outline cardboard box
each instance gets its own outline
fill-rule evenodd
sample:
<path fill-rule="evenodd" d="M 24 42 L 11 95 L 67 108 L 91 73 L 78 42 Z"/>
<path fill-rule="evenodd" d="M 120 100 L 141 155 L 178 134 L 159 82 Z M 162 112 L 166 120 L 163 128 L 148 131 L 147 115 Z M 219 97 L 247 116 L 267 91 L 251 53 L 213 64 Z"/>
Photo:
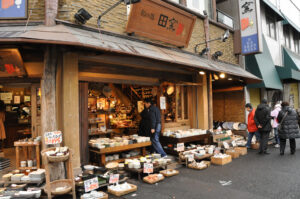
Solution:
<path fill-rule="evenodd" d="M 229 156 L 225 158 L 219 158 L 211 157 L 211 163 L 217 165 L 224 165 L 229 163 L 232 162 L 232 158 L 233 157 Z"/>
<path fill-rule="evenodd" d="M 247 147 L 235 147 L 235 149 L 234 147 L 235 151 L 239 153 L 239 155 L 243 155 L 242 156 L 247 154 Z"/>
<path fill-rule="evenodd" d="M 230 149 L 231 150 L 227 150 L 226 153 L 226 154 L 231 156 L 233 160 L 234 159 L 239 158 L 240 154 L 240 153 L 234 150 Z"/>
<path fill-rule="evenodd" d="M 254 143 L 256 144 L 251 144 L 251 148 L 255 150 L 258 150 L 260 145 L 258 144 L 260 143 Z"/>

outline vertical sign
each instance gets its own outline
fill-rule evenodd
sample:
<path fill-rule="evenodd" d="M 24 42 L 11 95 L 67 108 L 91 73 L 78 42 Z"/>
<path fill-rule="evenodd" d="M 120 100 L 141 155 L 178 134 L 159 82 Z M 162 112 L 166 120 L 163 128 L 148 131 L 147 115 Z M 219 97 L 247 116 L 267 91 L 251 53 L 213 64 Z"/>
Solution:
<path fill-rule="evenodd" d="M 262 52 L 261 28 L 260 19 L 260 11 L 259 0 L 239 0 L 239 14 L 240 18 L 241 36 L 241 46 L 242 54 L 252 54 Z"/>

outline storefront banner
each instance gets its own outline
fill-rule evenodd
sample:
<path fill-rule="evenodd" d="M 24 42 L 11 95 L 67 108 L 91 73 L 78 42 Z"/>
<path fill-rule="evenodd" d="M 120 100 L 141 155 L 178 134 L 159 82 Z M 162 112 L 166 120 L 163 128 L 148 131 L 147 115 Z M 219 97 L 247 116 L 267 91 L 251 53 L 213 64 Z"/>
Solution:
<path fill-rule="evenodd" d="M 149 173 L 153 173 L 153 164 L 151 163 L 144 163 L 144 173 L 151 174 Z"/>
<path fill-rule="evenodd" d="M 119 182 L 119 174 L 111 174 L 109 179 L 109 183 L 111 184 L 115 184 Z"/>
<path fill-rule="evenodd" d="M 242 54 L 250 54 L 261 53 L 262 51 L 262 45 L 260 17 L 260 7 L 259 0 L 239 0 L 239 14 L 240 18 L 241 36 L 241 42 Z"/>
<path fill-rule="evenodd" d="M 97 177 L 84 181 L 84 184 L 85 192 L 88 192 L 98 189 L 99 187 L 98 177 Z"/>
<path fill-rule="evenodd" d="M 46 132 L 44 135 L 45 140 L 45 144 L 48 145 L 60 144 L 62 141 L 62 132 L 60 131 L 55 131 L 51 132 Z"/>
<path fill-rule="evenodd" d="M 27 18 L 27 0 L 0 0 L 0 19 L 12 19 L 23 18 Z"/>
<path fill-rule="evenodd" d="M 160 97 L 160 109 L 162 110 L 166 110 L 166 97 Z"/>
<path fill-rule="evenodd" d="M 167 3 L 159 0 L 141 0 L 139 3 L 133 4 L 130 13 L 129 19 L 127 25 L 126 32 L 131 33 L 142 36 L 161 41 L 181 47 L 187 47 L 193 30 L 196 19 L 196 16 L 193 15 Z"/>

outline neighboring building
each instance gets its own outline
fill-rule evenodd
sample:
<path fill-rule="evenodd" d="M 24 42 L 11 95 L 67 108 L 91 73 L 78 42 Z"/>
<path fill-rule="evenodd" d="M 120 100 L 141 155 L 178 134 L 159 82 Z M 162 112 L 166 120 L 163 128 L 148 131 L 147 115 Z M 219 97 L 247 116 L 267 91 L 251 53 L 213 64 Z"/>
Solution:
<path fill-rule="evenodd" d="M 133 85 L 145 85 L 156 90 L 157 104 L 161 104 L 159 96 L 163 96 L 168 86 L 176 87 L 176 95 L 173 101 L 166 101 L 174 106 L 171 111 L 175 111 L 174 116 L 168 115 L 163 110 L 163 129 L 193 128 L 212 129 L 213 119 L 244 122 L 244 86 L 248 83 L 259 83 L 260 79 L 240 67 L 240 56 L 235 54 L 235 41 L 234 28 L 237 22 L 219 7 L 225 1 L 209 1 L 187 0 L 175 1 L 143 0 L 139 3 L 129 6 L 122 4 L 101 18 L 101 27 L 97 26 L 97 17 L 118 1 L 106 0 L 66 0 L 62 1 L 54 0 L 28 0 L 28 16 L 25 5 L 5 4 L 7 13 L 0 13 L 0 42 L 2 51 L 0 50 L 1 63 L 0 83 L 8 87 L 13 83 L 31 88 L 32 117 L 31 128 L 33 137 L 49 131 L 62 130 L 63 134 L 64 145 L 71 147 L 75 152 L 74 164 L 76 168 L 88 161 L 89 121 L 89 86 L 94 82 L 107 85 L 117 93 L 121 90 L 125 92 L 129 88 L 128 93 L 135 93 Z M 78 24 L 74 17 L 75 13 L 88 16 L 81 8 L 83 8 L 92 16 L 85 25 Z M 134 34 L 129 34 L 126 28 L 127 23 L 133 25 L 142 22 L 142 27 L 135 26 Z M 229 29 L 229 38 L 224 42 L 219 39 L 212 42 L 208 40 L 220 38 Z M 142 12 L 134 13 L 143 3 L 148 3 L 157 8 L 151 10 L 152 6 L 141 8 Z M 205 52 L 206 47 L 210 48 L 206 55 L 200 56 L 199 52 Z M 22 9 L 20 16 L 15 14 L 17 9 Z M 203 10 L 207 11 L 208 18 L 203 15 Z M 195 55 L 195 46 L 200 43 L 198 49 Z M 122 87 L 128 84 L 132 87 Z M 41 98 L 40 108 L 38 102 Z M 111 114 L 109 118 L 115 117 Z"/>

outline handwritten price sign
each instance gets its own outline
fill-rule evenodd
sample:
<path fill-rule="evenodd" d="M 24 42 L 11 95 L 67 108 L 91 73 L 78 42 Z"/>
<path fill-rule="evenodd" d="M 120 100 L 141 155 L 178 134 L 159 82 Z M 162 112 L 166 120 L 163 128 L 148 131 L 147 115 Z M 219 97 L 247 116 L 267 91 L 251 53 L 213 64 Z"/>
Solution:
<path fill-rule="evenodd" d="M 177 146 L 177 151 L 180 152 L 184 151 L 185 148 L 184 143 L 178 143 Z"/>
<path fill-rule="evenodd" d="M 97 177 L 84 181 L 85 192 L 89 192 L 95 190 L 99 188 L 99 185 L 98 178 Z"/>
<path fill-rule="evenodd" d="M 111 174 L 110 177 L 109 182 L 110 184 L 114 184 L 119 182 L 119 174 Z"/>
<path fill-rule="evenodd" d="M 60 144 L 62 141 L 62 132 L 60 131 L 55 131 L 51 132 L 46 132 L 44 135 L 45 140 L 45 144 L 48 145 Z"/>
<path fill-rule="evenodd" d="M 147 174 L 152 173 L 153 173 L 153 164 L 149 163 L 144 163 L 144 173 L 149 173 Z"/>

